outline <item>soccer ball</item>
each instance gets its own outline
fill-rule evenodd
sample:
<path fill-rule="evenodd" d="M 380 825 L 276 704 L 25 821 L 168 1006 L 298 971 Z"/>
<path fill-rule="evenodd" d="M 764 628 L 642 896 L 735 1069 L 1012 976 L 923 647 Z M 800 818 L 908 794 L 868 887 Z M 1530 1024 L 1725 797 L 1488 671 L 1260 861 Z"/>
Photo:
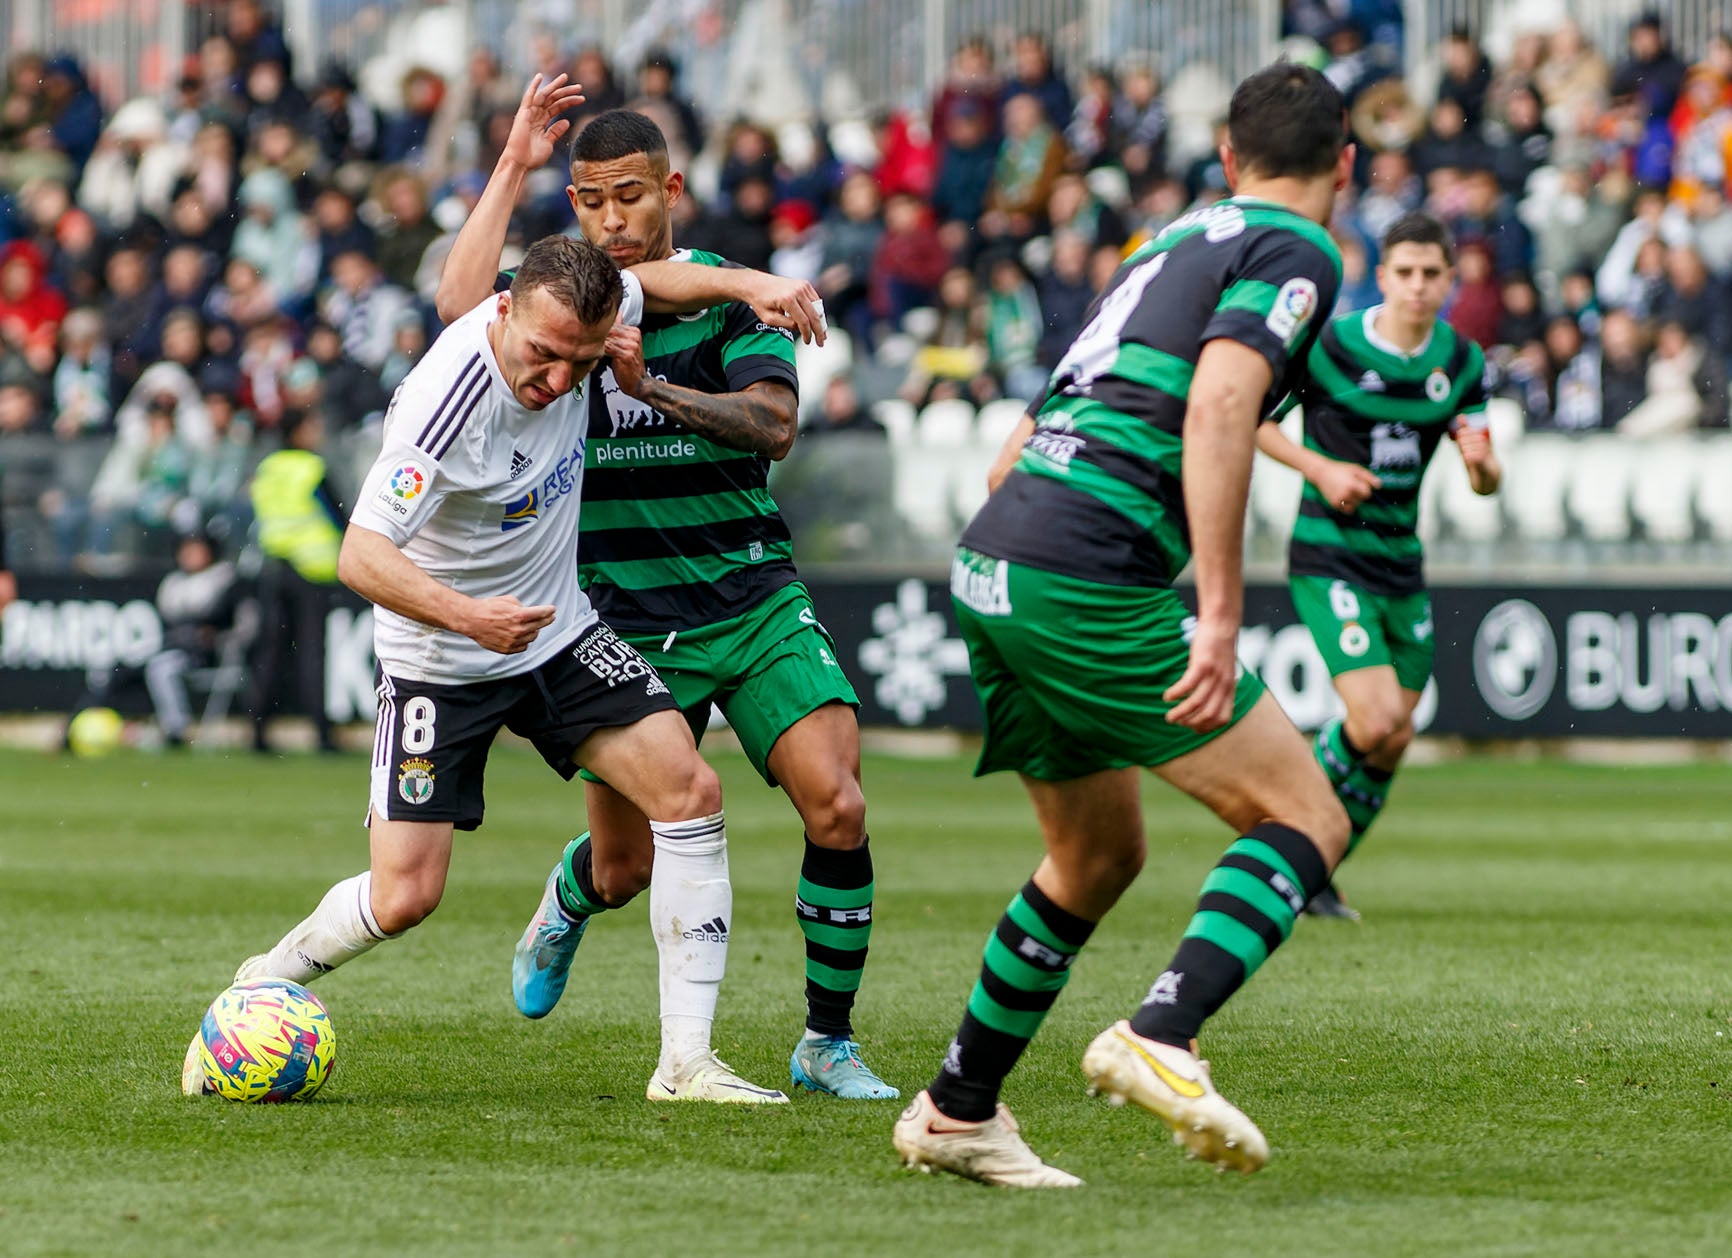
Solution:
<path fill-rule="evenodd" d="M 235 984 L 218 996 L 206 1013 L 201 1028 L 200 1061 L 206 1081 L 215 1093 L 229 1100 L 266 1103 L 309 1099 L 326 1083 L 334 1064 L 337 1037 L 323 1003 L 303 986 L 283 979 L 262 979 Z"/>
<path fill-rule="evenodd" d="M 77 713 L 69 724 L 67 734 L 69 747 L 74 754 L 82 758 L 93 758 L 107 755 L 117 749 L 121 744 L 124 727 L 124 720 L 114 709 L 106 707 L 85 708 Z"/>

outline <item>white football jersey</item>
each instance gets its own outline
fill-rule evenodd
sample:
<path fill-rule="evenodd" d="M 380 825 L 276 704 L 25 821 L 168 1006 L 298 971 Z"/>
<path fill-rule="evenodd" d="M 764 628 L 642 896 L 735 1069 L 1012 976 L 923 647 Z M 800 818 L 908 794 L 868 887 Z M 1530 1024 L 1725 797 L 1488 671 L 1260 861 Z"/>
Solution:
<path fill-rule="evenodd" d="M 588 410 L 585 383 L 538 412 L 519 405 L 501 374 L 486 333 L 497 314 L 497 295 L 492 294 L 445 329 L 396 391 L 384 423 L 383 447 L 358 496 L 351 522 L 389 537 L 415 565 L 435 580 L 474 599 L 513 595 L 525 606 L 553 605 L 557 616 L 522 654 L 498 654 L 457 633 L 415 621 L 381 607 L 375 607 L 374 652 L 387 674 L 408 679 L 456 685 L 520 674 L 538 667 L 590 627 L 598 618 L 578 583 L 577 538 Z M 642 291 L 628 273 L 619 321 L 635 326 L 642 318 Z"/>

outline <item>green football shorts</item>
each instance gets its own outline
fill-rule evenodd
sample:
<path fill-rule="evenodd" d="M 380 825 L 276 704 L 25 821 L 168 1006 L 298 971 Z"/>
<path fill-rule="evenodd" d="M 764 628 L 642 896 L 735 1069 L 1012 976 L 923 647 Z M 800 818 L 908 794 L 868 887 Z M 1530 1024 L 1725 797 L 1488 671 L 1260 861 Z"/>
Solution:
<path fill-rule="evenodd" d="M 1427 592 L 1405 595 L 1378 595 L 1345 580 L 1313 575 L 1291 577 L 1290 590 L 1296 613 L 1309 630 L 1332 676 L 1372 666 L 1392 666 L 1403 689 L 1423 691 L 1432 672 L 1435 648 L 1431 603 Z"/>
<path fill-rule="evenodd" d="M 840 665 L 833 640 L 818 620 L 807 589 L 797 581 L 780 589 L 755 608 L 735 618 L 662 636 L 619 634 L 656 668 L 701 744 L 713 703 L 720 707 L 752 764 L 769 785 L 777 785 L 766 761 L 780 735 L 806 715 L 834 701 L 858 707 L 857 695 Z M 584 780 L 600 781 L 584 770 Z"/>
<path fill-rule="evenodd" d="M 1039 780 L 1065 781 L 1108 769 L 1156 766 L 1193 751 L 1244 717 L 1265 690 L 1260 680 L 1241 667 L 1231 723 L 1205 735 L 1164 720 L 1173 705 L 1162 696 L 1186 672 L 1193 616 L 1173 589 L 1105 585 L 993 558 L 962 548 L 953 564 L 952 593 L 985 721 L 984 741 L 976 775 L 1010 769 Z"/>

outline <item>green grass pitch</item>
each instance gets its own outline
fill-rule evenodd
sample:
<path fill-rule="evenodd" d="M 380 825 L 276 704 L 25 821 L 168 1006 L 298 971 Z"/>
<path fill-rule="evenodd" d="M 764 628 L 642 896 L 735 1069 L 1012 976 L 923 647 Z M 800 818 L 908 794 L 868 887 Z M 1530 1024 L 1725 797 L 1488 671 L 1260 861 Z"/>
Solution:
<path fill-rule="evenodd" d="M 642 1097 L 655 1048 L 655 956 L 641 903 L 591 927 L 563 1006 L 540 1024 L 518 1018 L 509 1000 L 509 954 L 562 840 L 580 828 L 581 799 L 521 750 L 503 750 L 492 767 L 487 828 L 460 838 L 446 903 L 427 925 L 318 984 L 339 1032 L 338 1069 L 322 1097 L 304 1106 L 246 1107 L 178 1095 L 178 1064 L 198 1017 L 242 957 L 271 943 L 336 880 L 363 867 L 364 759 L 130 756 L 88 762 L 0 752 L 0 1254 L 23 1255 L 250 1253 L 392 1254 L 939 1255 L 1708 1255 L 1732 1251 L 1732 812 L 1724 767 L 1617 769 L 1474 761 L 1404 773 L 1383 823 L 1342 879 L 1367 923 L 1308 922 L 1207 1032 L 1218 1083 L 1265 1128 L 1275 1157 L 1258 1177 L 1221 1177 L 1182 1159 L 1152 1118 L 1084 1098 L 1077 1060 L 1089 1037 L 1134 1006 L 1169 954 L 1204 875 L 1230 837 L 1198 809 L 1151 780 L 1145 875 L 1093 941 L 1006 1095 L 1036 1150 L 1089 1182 L 1074 1194 L 1017 1194 L 901 1170 L 887 1141 L 898 1107 L 803 1096 L 779 1110 L 649 1106 Z M 1038 856 L 1030 815 L 1012 779 L 971 780 L 964 762 L 872 759 L 865 766 L 880 905 L 858 1022 L 871 1062 L 910 1095 L 929 1077 L 960 1015 L 987 932 Z M 801 1025 L 801 940 L 791 912 L 800 834 L 791 809 L 724 754 L 737 915 L 716 1046 L 747 1077 L 786 1086 L 786 1058 Z"/>

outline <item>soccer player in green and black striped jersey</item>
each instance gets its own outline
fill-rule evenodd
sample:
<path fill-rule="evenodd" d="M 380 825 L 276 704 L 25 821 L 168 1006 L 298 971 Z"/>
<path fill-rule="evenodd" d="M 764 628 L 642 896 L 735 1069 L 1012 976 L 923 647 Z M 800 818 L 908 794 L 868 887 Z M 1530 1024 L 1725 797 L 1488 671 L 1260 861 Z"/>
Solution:
<path fill-rule="evenodd" d="M 1124 262 L 1053 374 L 1046 397 L 1007 448 L 1007 471 L 962 537 L 951 586 L 986 724 L 979 773 L 1013 769 L 1023 778 L 1047 851 L 988 939 L 978 980 L 939 1073 L 897 1122 L 892 1141 L 906 1163 L 1026 1188 L 1070 1186 L 1079 1181 L 1034 1156 L 999 1102 L 1000 1087 L 1057 997 L 1092 930 L 1137 875 L 1145 852 L 1139 776 L 1145 767 L 1207 805 L 1240 835 L 1210 875 L 1176 952 L 1134 1015 L 1096 1036 L 1081 1063 L 1094 1088 L 1156 1113 L 1194 1154 L 1224 1167 L 1255 1171 L 1269 1156 L 1266 1140 L 1250 1120 L 1216 1091 L 1193 1043 L 1201 1027 L 1280 945 L 1347 846 L 1348 819 L 1302 737 L 1234 653 L 1242 616 L 1241 549 L 1247 490 L 1259 422 L 1293 387 L 1341 280 L 1340 256 L 1323 226 L 1351 168 L 1340 94 L 1317 71 L 1281 63 L 1250 76 L 1234 91 L 1222 161 L 1235 196 L 1179 219 Z M 1198 611 L 1192 617 L 1172 584 L 1194 556 Z"/>
<path fill-rule="evenodd" d="M 1264 453 L 1302 472 L 1307 477 L 1288 557 L 1293 603 L 1319 648 L 1345 706 L 1346 717 L 1328 722 L 1316 735 L 1313 752 L 1346 807 L 1352 826 L 1350 855 L 1382 809 L 1395 771 L 1414 734 L 1412 716 L 1431 674 L 1436 640 L 1416 527 L 1420 481 L 1446 434 L 1456 440 L 1475 493 L 1496 493 L 1502 474 L 1485 424 L 1484 355 L 1437 316 L 1453 284 L 1453 243 L 1442 222 L 1418 211 L 1398 219 L 1386 232 L 1376 275 L 1383 303 L 1330 321 L 1310 353 L 1308 377 L 1284 406 L 1303 405 L 1304 443 L 1296 446 L 1273 423 L 1263 424 L 1258 443 Z M 1307 906 L 1312 915 L 1358 919 L 1331 884 Z"/>
<path fill-rule="evenodd" d="M 806 941 L 806 1030 L 789 1059 L 794 1084 L 846 1099 L 890 1099 L 899 1094 L 863 1063 L 850 1020 L 871 933 L 874 882 L 860 781 L 856 697 L 793 565 L 791 537 L 767 488 L 768 468 L 793 445 L 798 398 L 790 315 L 817 300 L 811 286 L 760 276 L 742 285 L 739 300 L 686 316 L 648 314 L 641 329 L 617 329 L 593 400 L 578 558 L 583 587 L 607 621 L 655 666 L 701 739 L 713 703 L 721 708 L 765 782 L 783 787 L 804 823 L 806 841 L 793 910 Z M 726 882 L 726 853 L 711 854 L 708 874 L 691 867 L 677 847 L 652 838 L 645 818 L 622 794 L 586 774 L 589 831 L 570 842 L 514 959 L 513 996 L 526 1016 L 544 1017 L 559 999 L 574 950 L 590 918 L 650 887 L 653 918 L 726 939 L 727 908 L 658 915 L 656 906 Z M 684 190 L 658 126 L 644 115 L 618 109 L 596 116 L 572 139 L 569 195 L 581 232 L 623 267 L 650 265 L 674 255 L 670 211 Z M 549 89 L 532 82 L 513 126 L 514 139 L 452 252 L 440 290 L 458 306 L 492 277 L 515 198 L 544 138 L 563 129 Z M 753 1100 L 758 1092 L 718 1077 L 694 1027 L 691 1055 L 681 1049 L 687 1015 L 663 1005 L 664 1055 L 650 1086 L 651 1099 Z M 663 970 L 680 963 L 677 934 L 662 951 Z M 686 253 L 681 257 L 726 268 L 716 256 Z"/>

